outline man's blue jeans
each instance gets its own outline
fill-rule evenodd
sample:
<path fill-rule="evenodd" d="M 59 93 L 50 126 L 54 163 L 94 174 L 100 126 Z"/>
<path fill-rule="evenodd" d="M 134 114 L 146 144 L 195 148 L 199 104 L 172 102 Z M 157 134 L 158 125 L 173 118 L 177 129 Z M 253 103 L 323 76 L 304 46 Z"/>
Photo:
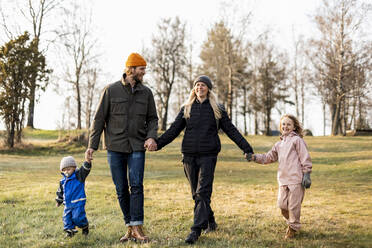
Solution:
<path fill-rule="evenodd" d="M 115 185 L 119 203 L 124 216 L 124 221 L 127 226 L 142 225 L 144 218 L 144 213 L 143 208 L 144 204 L 143 183 L 144 172 L 145 156 L 145 152 L 122 153 L 108 150 L 107 152 L 112 178 Z M 130 185 L 130 191 L 128 190 Z M 129 179 L 129 185 L 128 182 L 128 177 Z"/>

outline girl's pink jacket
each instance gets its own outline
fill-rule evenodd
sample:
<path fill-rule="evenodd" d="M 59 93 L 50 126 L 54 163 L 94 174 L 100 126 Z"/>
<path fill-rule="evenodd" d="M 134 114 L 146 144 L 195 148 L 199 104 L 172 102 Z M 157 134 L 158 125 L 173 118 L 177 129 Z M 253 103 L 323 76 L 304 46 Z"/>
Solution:
<path fill-rule="evenodd" d="M 256 158 L 256 163 L 266 164 L 274 162 L 279 161 L 279 164 L 277 176 L 278 182 L 280 186 L 285 185 L 300 184 L 302 181 L 303 173 L 312 172 L 312 164 L 310 156 L 305 142 L 296 132 L 292 131 L 292 132 L 285 136 L 280 137 L 281 140 L 276 143 L 268 153 L 264 154 L 255 154 Z"/>

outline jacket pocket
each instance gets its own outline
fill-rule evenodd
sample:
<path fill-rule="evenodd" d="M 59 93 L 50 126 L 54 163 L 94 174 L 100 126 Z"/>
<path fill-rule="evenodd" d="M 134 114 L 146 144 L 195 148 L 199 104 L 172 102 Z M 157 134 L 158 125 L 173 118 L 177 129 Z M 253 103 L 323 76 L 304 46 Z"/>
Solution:
<path fill-rule="evenodd" d="M 124 128 L 110 128 L 110 132 L 115 135 L 120 134 L 124 132 Z"/>
<path fill-rule="evenodd" d="M 136 105 L 136 113 L 139 115 L 147 115 L 147 101 L 144 99 L 136 99 L 135 103 Z"/>
<path fill-rule="evenodd" d="M 110 101 L 110 112 L 113 114 L 117 114 L 122 115 L 127 114 L 127 107 L 128 99 L 126 98 L 112 98 Z"/>

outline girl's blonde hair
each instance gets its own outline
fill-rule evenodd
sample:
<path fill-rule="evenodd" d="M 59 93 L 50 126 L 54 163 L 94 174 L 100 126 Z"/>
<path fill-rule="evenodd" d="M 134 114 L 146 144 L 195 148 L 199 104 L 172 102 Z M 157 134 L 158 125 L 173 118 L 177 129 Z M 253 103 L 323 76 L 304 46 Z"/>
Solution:
<path fill-rule="evenodd" d="M 281 117 L 279 126 L 279 130 L 282 134 L 282 121 L 284 118 L 288 118 L 292 120 L 294 125 L 294 132 L 296 132 L 302 139 L 303 137 L 303 129 L 300 123 L 296 117 L 292 115 L 288 114 L 286 114 Z"/>
<path fill-rule="evenodd" d="M 209 89 L 208 92 L 207 97 L 213 110 L 214 114 L 216 120 L 221 119 L 221 111 L 218 105 L 218 103 L 216 95 Z M 184 118 L 186 119 L 190 118 L 191 107 L 196 98 L 195 88 L 194 87 L 191 91 L 188 99 L 184 105 Z"/>

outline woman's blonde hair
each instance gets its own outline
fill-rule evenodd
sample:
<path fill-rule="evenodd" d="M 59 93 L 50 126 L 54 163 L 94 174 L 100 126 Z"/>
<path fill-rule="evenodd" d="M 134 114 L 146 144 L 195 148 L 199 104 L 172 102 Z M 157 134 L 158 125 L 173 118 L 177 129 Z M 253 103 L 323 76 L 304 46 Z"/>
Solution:
<path fill-rule="evenodd" d="M 217 102 L 218 102 L 216 95 L 209 89 L 208 92 L 207 97 L 213 110 L 216 121 L 218 119 L 221 119 L 222 114 Z M 191 107 L 196 98 L 195 88 L 194 87 L 191 91 L 188 99 L 184 105 L 184 118 L 186 119 L 190 118 Z"/>
<path fill-rule="evenodd" d="M 288 118 L 292 120 L 294 125 L 294 132 L 296 132 L 302 139 L 303 137 L 303 129 L 300 123 L 296 117 L 292 115 L 288 114 L 286 114 L 281 117 L 279 126 L 279 130 L 282 134 L 282 121 L 284 118 Z"/>

